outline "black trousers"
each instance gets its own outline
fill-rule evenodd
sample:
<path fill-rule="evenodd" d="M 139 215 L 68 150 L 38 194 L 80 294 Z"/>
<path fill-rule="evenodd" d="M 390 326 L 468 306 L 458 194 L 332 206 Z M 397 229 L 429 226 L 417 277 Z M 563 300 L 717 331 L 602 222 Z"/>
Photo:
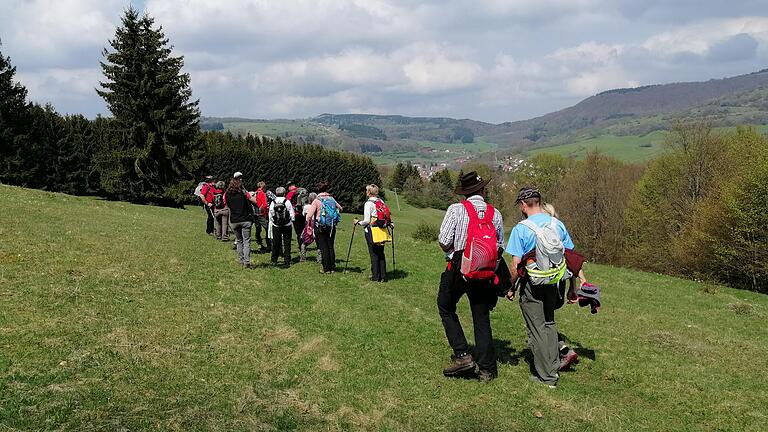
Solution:
<path fill-rule="evenodd" d="M 490 317 L 490 313 L 496 305 L 498 298 L 489 282 L 466 281 L 460 273 L 459 267 L 461 252 L 454 252 L 454 258 L 441 276 L 437 300 L 438 309 L 449 344 L 457 356 L 469 352 L 469 347 L 456 311 L 456 305 L 465 293 L 468 298 L 472 315 L 475 339 L 475 347 L 474 358 L 481 370 L 485 370 L 495 374 L 497 370 L 497 361 L 495 349 L 493 344 Z"/>
<path fill-rule="evenodd" d="M 206 234 L 210 234 L 214 233 L 214 225 L 215 219 L 213 214 L 213 210 L 207 205 L 204 204 L 203 206 L 207 216 L 206 230 Z"/>
<path fill-rule="evenodd" d="M 296 234 L 297 244 L 300 250 L 302 245 L 301 236 L 304 229 L 306 225 L 306 220 L 300 215 L 298 215 L 293 223 L 293 227 Z"/>
<path fill-rule="evenodd" d="M 316 227 L 315 232 L 316 242 L 322 256 L 322 261 L 323 271 L 327 272 L 336 270 L 335 260 L 336 262 L 334 242 L 335 244 L 336 228 L 332 228 Z"/>
<path fill-rule="evenodd" d="M 291 226 L 273 226 L 273 232 L 272 251 L 271 260 L 273 263 L 277 263 L 279 257 L 283 256 L 284 264 L 289 265 L 291 261 L 291 244 L 293 232 Z"/>
<path fill-rule="evenodd" d="M 262 238 L 262 228 L 264 231 L 266 236 L 268 232 L 268 221 L 266 217 L 257 214 L 254 218 L 254 225 L 255 227 L 254 234 L 256 242 L 262 247 L 264 247 L 264 241 Z M 271 250 L 271 240 L 267 237 L 266 242 L 267 248 Z"/>
<path fill-rule="evenodd" d="M 377 281 L 386 281 L 386 271 L 385 246 L 373 244 L 371 231 L 369 227 L 365 227 L 365 235 L 368 246 L 368 249 L 371 261 L 372 280 Z"/>

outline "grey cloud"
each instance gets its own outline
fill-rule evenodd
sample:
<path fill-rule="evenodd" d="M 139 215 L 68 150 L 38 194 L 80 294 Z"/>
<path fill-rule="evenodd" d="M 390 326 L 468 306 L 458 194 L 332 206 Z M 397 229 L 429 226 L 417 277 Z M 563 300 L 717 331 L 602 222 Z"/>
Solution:
<path fill-rule="evenodd" d="M 757 40 L 748 34 L 738 34 L 716 44 L 709 48 L 707 59 L 716 62 L 728 62 L 746 60 L 752 59 L 756 57 L 759 44 Z"/>
<path fill-rule="evenodd" d="M 340 112 L 355 110 L 412 115 L 442 115 L 500 122 L 532 117 L 573 104 L 588 94 L 617 86 L 703 79 L 750 72 L 762 67 L 756 53 L 768 53 L 768 12 L 759 0 L 499 0 L 372 0 L 364 2 L 299 0 L 258 2 L 254 0 L 147 0 L 146 5 L 179 54 L 186 56 L 185 70 L 192 74 L 193 92 L 205 114 L 271 117 L 305 117 L 327 111 Z M 48 28 L 35 18 L 47 3 L 37 0 L 0 0 L 0 24 L 3 54 L 11 56 L 34 100 L 51 101 L 62 112 L 104 113 L 104 105 L 92 89 L 97 86 L 100 55 L 124 9 L 126 0 L 69 0 L 62 12 L 65 25 Z M 746 30 L 732 23 L 724 30 L 724 17 L 755 16 L 759 23 Z M 714 31 L 704 32 L 690 25 L 701 25 Z"/>

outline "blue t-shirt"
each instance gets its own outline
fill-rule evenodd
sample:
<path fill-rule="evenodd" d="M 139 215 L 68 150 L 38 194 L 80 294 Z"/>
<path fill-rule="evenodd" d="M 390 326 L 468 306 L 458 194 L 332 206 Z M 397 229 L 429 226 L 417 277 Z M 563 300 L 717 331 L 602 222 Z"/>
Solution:
<path fill-rule="evenodd" d="M 534 231 L 518 222 L 511 232 L 506 248 L 506 252 L 513 256 L 522 257 L 527 253 L 534 250 L 536 242 L 536 235 Z M 574 249 L 574 244 L 567 230 L 562 222 L 558 220 L 558 225 L 563 243 L 565 249 Z M 537 213 L 528 218 L 530 220 L 541 227 L 547 224 L 551 221 L 551 217 L 545 213 Z"/>

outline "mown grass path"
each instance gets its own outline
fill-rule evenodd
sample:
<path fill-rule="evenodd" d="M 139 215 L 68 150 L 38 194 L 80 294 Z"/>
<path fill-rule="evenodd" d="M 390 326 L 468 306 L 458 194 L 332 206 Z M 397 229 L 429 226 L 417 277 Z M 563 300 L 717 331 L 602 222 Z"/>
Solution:
<path fill-rule="evenodd" d="M 368 260 L 362 236 L 356 234 L 349 274 L 319 275 L 316 262 L 297 264 L 288 270 L 270 268 L 267 255 L 256 255 L 257 270 L 239 269 L 230 246 L 203 234 L 204 216 L 199 207 L 180 210 L 134 205 L 0 186 L 0 205 L 7 210 L 0 215 L 0 430 L 580 430 L 764 430 L 768 415 L 768 334 L 765 329 L 768 296 L 592 264 L 587 275 L 604 289 L 605 308 L 596 316 L 570 305 L 558 312 L 559 327 L 582 355 L 576 370 L 564 374 L 556 391 L 529 383 L 524 326 L 517 305 L 501 300 L 492 316 L 501 361 L 498 379 L 485 386 L 475 381 L 444 379 L 440 373 L 450 354 L 435 306 L 436 286 L 444 262 L 436 245 L 413 241 L 408 234 L 418 220 L 440 221 L 441 212 L 406 207 L 396 213 L 398 277 L 384 285 L 367 282 Z M 350 215 L 345 215 L 337 243 L 337 255 L 343 259 L 350 236 Z M 472 329 L 465 299 L 460 312 L 469 337 Z"/>

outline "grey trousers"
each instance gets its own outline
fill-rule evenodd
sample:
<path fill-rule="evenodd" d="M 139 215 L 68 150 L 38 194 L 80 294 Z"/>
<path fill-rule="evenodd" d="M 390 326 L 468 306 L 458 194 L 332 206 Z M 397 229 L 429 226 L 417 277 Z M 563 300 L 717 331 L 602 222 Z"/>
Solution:
<path fill-rule="evenodd" d="M 250 247 L 251 227 L 252 223 L 248 221 L 244 222 L 239 222 L 231 223 L 236 239 L 236 248 L 239 261 L 240 264 L 250 264 Z"/>
<path fill-rule="evenodd" d="M 529 348 L 533 354 L 533 366 L 538 377 L 546 384 L 555 385 L 559 377 L 558 371 L 560 363 L 558 345 L 558 330 L 555 322 L 554 313 L 558 297 L 558 290 L 557 285 L 545 285 L 533 286 L 526 282 L 521 290 L 520 297 L 520 307 L 526 324 Z"/>
<path fill-rule="evenodd" d="M 214 211 L 215 225 L 214 223 L 215 228 L 214 233 L 216 239 L 219 240 L 228 241 L 229 231 L 229 219 L 230 211 L 228 207 L 223 209 L 218 209 Z"/>

